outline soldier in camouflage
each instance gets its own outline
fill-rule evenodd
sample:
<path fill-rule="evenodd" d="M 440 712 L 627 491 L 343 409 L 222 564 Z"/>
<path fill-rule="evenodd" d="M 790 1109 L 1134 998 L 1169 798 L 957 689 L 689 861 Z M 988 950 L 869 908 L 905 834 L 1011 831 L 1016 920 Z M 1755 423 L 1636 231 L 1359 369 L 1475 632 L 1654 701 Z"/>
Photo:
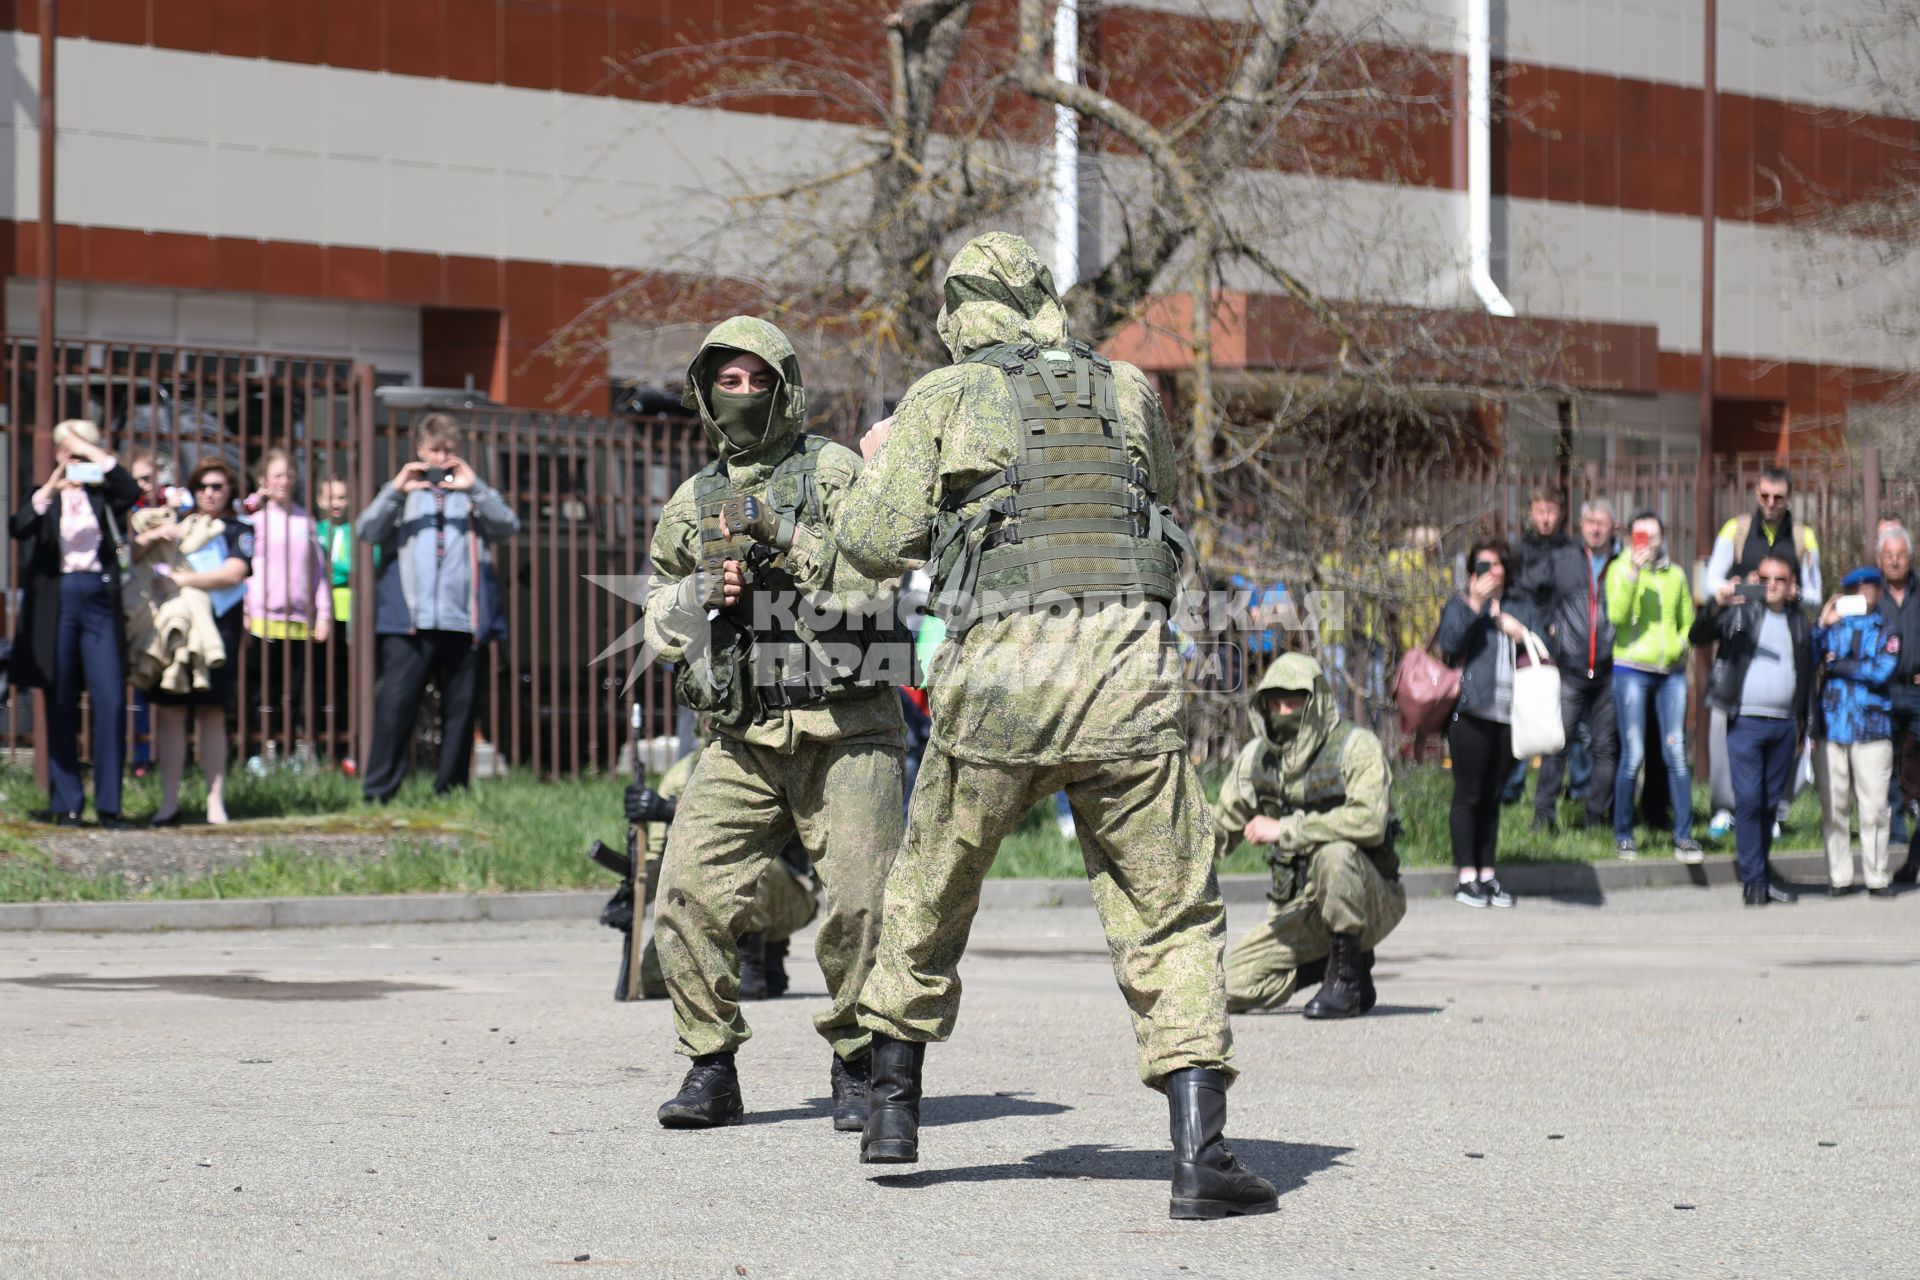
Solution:
<path fill-rule="evenodd" d="M 645 608 L 645 637 L 662 659 L 678 664 L 676 687 L 681 700 L 709 717 L 714 736 L 700 752 L 666 841 L 657 913 L 660 968 L 674 1007 L 678 1051 L 694 1060 L 678 1095 L 660 1107 L 659 1122 L 668 1128 L 705 1128 L 738 1122 L 744 1112 L 734 1052 L 751 1035 L 739 1007 L 738 939 L 753 930 L 756 888 L 790 839 L 804 845 L 827 901 L 815 945 L 831 1002 L 814 1023 L 832 1046 L 833 1127 L 857 1132 L 866 1118 L 869 1033 L 856 1022 L 854 1002 L 872 962 L 885 875 L 901 840 L 904 733 L 892 669 L 866 662 L 894 642 L 883 587 L 858 573 L 835 549 L 829 527 L 861 465 L 851 451 L 804 432 L 806 397 L 794 348 L 776 325 L 738 316 L 712 330 L 688 370 L 683 399 L 699 413 L 719 459 L 678 488 L 662 514 L 650 549 L 656 575 Z"/>
<path fill-rule="evenodd" d="M 818 888 L 811 883 L 804 848 L 794 840 L 768 866 L 760 879 L 739 945 L 740 981 L 738 998 L 748 1001 L 782 997 L 790 985 L 785 966 L 791 937 L 812 922 L 819 912 Z M 643 873 L 643 912 L 653 907 L 670 827 L 698 756 L 692 752 L 674 762 L 662 776 L 657 789 L 641 783 L 628 786 L 625 797 L 626 820 L 643 828 L 640 842 L 648 850 Z M 639 989 L 642 999 L 665 999 L 668 993 L 659 963 L 657 935 L 648 935 L 640 966 Z"/>
<path fill-rule="evenodd" d="M 888 877 L 880 951 L 860 998 L 859 1023 L 873 1034 L 872 1108 L 861 1146 L 866 1163 L 915 1162 L 924 1046 L 951 1036 L 959 1006 L 958 966 L 995 852 L 1035 803 L 1064 788 L 1071 803 L 1094 897 L 1133 1019 L 1143 1081 L 1169 1096 L 1175 1154 L 1171 1216 L 1192 1218 L 1272 1211 L 1275 1190 L 1248 1172 L 1224 1145 L 1225 1091 L 1233 1076 L 1221 961 L 1225 929 L 1205 797 L 1186 753 L 1182 672 L 1165 623 L 1184 541 L 1158 497 L 1177 485 L 1160 399 L 1140 371 L 1071 342 L 1050 274 L 1024 239 L 996 232 L 973 240 L 951 261 L 938 329 L 956 362 L 917 381 L 891 418 L 861 442 L 871 461 L 842 504 L 833 528 L 843 558 L 868 576 L 886 579 L 926 560 L 949 629 L 929 676 L 933 732 L 912 798 L 907 840 Z"/>
<path fill-rule="evenodd" d="M 1341 718 L 1320 664 L 1304 654 L 1288 653 L 1273 662 L 1249 700 L 1255 738 L 1241 751 L 1213 810 L 1222 854 L 1243 839 L 1264 847 L 1273 871 L 1272 908 L 1267 921 L 1232 945 L 1225 960 L 1230 1012 L 1279 1008 L 1302 984 L 1321 981 L 1320 989 L 1303 1011 L 1307 1018 L 1347 1018 L 1371 1011 L 1377 998 L 1371 976 L 1373 950 L 1406 914 L 1406 892 L 1399 879 L 1388 764 L 1375 734 Z"/>

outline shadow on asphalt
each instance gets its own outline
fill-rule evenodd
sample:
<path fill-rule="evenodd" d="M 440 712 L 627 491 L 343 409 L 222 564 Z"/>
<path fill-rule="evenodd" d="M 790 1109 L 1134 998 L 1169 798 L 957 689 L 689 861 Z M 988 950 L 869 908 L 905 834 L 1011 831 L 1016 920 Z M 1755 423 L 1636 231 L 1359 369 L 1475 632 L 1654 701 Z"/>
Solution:
<path fill-rule="evenodd" d="M 156 991 L 172 994 L 261 1001 L 306 1001 L 337 1002 L 375 1000 L 394 994 L 446 990 L 441 985 L 380 980 L 336 981 L 280 981 L 247 974 L 194 974 L 154 975 L 120 978 L 91 975 L 57 973 L 5 980 L 14 985 L 46 989 L 126 993 Z"/>
<path fill-rule="evenodd" d="M 1402 1016 L 1430 1016 L 1444 1012 L 1443 1006 L 1417 1006 L 1381 1004 L 1357 1019 L 1330 1020 L 1335 1021 L 1364 1021 L 1376 1018 Z M 1303 1003 L 1270 1010 L 1251 1010 L 1233 1014 L 1232 1019 L 1279 1017 L 1302 1017 Z M 1391 977 L 1396 975 L 1382 974 L 1376 977 Z"/>
<path fill-rule="evenodd" d="M 1017 1163 L 928 1170 L 874 1177 L 869 1181 L 878 1186 L 911 1189 L 949 1184 L 1043 1179 L 1164 1181 L 1170 1178 L 1170 1149 L 1140 1150 L 1114 1148 L 1103 1144 L 1078 1144 L 1025 1157 Z M 1311 1176 L 1338 1164 L 1353 1148 L 1293 1143 L 1260 1139 L 1231 1139 L 1228 1144 L 1250 1170 L 1272 1182 L 1282 1196 L 1303 1186 Z"/>
<path fill-rule="evenodd" d="M 929 1096 L 922 1102 L 921 1126 L 927 1128 L 969 1123 L 1009 1117 L 1029 1117 L 1057 1115 L 1073 1109 L 1066 1104 L 1033 1099 L 1030 1095 L 1013 1093 Z M 749 1125 L 820 1119 L 830 1114 L 832 1101 L 828 1098 L 808 1099 L 806 1106 L 775 1111 L 749 1112 L 743 1123 Z"/>

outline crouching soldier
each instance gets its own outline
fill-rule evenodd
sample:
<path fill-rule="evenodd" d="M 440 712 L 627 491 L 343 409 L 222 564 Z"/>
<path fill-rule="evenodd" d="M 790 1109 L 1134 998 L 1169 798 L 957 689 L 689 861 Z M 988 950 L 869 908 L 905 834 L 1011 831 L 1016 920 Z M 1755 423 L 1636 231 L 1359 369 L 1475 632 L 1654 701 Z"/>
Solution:
<path fill-rule="evenodd" d="M 1254 739 L 1241 751 L 1214 807 L 1222 854 L 1241 839 L 1263 846 L 1274 873 L 1269 919 L 1231 946 L 1225 961 L 1229 1012 L 1279 1008 L 1302 984 L 1320 982 L 1320 990 L 1303 1010 L 1308 1018 L 1346 1018 L 1367 1013 L 1377 1002 L 1371 972 L 1374 949 L 1406 914 L 1406 894 L 1399 877 L 1387 760 L 1375 734 L 1340 717 L 1321 667 L 1305 654 L 1284 654 L 1269 668 L 1250 701 Z"/>
<path fill-rule="evenodd" d="M 768 864 L 756 887 L 753 905 L 738 943 L 740 973 L 738 997 L 741 1001 L 780 998 L 790 986 L 785 964 L 792 936 L 814 921 L 819 911 L 819 896 L 804 848 L 795 840 Z M 644 910 L 653 907 L 669 830 L 698 756 L 697 752 L 678 759 L 661 778 L 658 789 L 642 784 L 629 785 L 624 799 L 627 822 L 643 827 L 640 843 L 648 850 L 644 871 Z M 640 993 L 643 999 L 664 999 L 669 994 L 660 966 L 656 936 L 649 934 L 643 951 L 640 974 Z"/>

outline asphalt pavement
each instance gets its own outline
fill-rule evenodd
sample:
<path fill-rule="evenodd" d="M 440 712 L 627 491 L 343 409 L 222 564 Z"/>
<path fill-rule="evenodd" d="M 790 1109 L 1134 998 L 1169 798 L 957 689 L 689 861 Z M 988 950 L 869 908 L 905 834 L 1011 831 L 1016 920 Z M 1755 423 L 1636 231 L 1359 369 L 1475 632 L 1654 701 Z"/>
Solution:
<path fill-rule="evenodd" d="M 134 935 L 0 934 L 0 1276 L 524 1276 L 572 1267 L 670 1277 L 1119 1276 L 1912 1277 L 1920 1120 L 1920 895 L 1744 910 L 1730 888 L 1615 892 L 1601 904 L 1528 900 L 1506 913 L 1422 899 L 1380 953 L 1381 1008 L 1355 1023 L 1312 1024 L 1290 1012 L 1238 1020 L 1230 1131 L 1236 1151 L 1283 1191 L 1277 1215 L 1215 1224 L 1167 1221 L 1165 1103 L 1138 1084 L 1130 1027 L 1090 908 L 1008 909 L 979 916 L 956 1040 L 929 1051 L 921 1165 L 867 1169 L 825 1116 L 828 1051 L 809 1024 L 823 984 L 810 961 L 796 967 L 798 997 L 749 1008 L 758 1033 L 740 1054 L 750 1123 L 710 1134 L 660 1131 L 652 1111 L 678 1084 L 669 1008 L 612 1002 L 615 936 L 588 923 L 553 921 Z M 1255 908 L 1235 907 L 1234 929 L 1255 923 Z"/>

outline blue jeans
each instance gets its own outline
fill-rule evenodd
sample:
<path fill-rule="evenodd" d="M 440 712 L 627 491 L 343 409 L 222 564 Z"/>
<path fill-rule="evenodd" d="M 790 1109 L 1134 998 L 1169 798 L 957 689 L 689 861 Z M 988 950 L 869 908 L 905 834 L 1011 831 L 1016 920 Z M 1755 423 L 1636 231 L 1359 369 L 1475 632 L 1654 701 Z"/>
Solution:
<path fill-rule="evenodd" d="M 1566 748 L 1567 764 L 1567 797 L 1571 800 L 1583 800 L 1586 796 L 1593 773 L 1594 763 L 1591 731 L 1587 720 L 1582 718 L 1575 727 L 1575 731 Z"/>
<path fill-rule="evenodd" d="M 1633 837 L 1634 784 L 1646 756 L 1646 707 L 1651 700 L 1661 736 L 1661 754 L 1665 759 L 1673 805 L 1673 834 L 1676 841 L 1691 838 L 1691 784 L 1685 737 L 1687 683 L 1684 669 L 1660 675 L 1616 665 L 1613 684 L 1620 749 L 1613 800 L 1613 824 L 1617 841 Z"/>
<path fill-rule="evenodd" d="M 93 730 L 92 749 L 96 812 L 117 815 L 121 809 L 121 776 L 124 741 L 125 677 L 122 657 L 120 604 L 105 575 L 98 573 L 62 574 L 53 681 L 46 697 L 49 799 L 55 813 L 80 812 L 85 803 L 78 752 L 82 692 L 90 698 Z"/>
<path fill-rule="evenodd" d="M 1727 740 L 1735 803 L 1734 811 L 1737 866 L 1743 885 L 1766 884 L 1777 805 L 1791 797 L 1798 757 L 1796 724 L 1790 719 L 1750 716 L 1730 717 Z"/>

